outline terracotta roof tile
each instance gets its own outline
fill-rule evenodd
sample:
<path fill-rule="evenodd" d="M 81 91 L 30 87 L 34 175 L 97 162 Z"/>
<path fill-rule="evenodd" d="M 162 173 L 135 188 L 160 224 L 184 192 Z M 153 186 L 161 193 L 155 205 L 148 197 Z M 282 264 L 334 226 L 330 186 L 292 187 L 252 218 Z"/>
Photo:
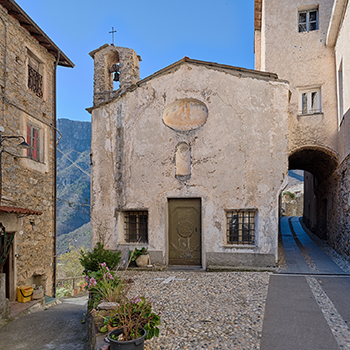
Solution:
<path fill-rule="evenodd" d="M 5 206 L 0 206 L 0 212 L 15 213 L 19 214 L 36 215 L 41 215 L 42 213 L 43 212 L 31 210 L 26 208 L 13 207 Z"/>

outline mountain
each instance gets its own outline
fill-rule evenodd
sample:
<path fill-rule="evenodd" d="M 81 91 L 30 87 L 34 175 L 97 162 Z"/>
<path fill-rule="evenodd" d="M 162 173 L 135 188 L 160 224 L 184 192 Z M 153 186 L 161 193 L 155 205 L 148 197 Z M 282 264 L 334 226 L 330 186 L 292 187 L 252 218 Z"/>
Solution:
<path fill-rule="evenodd" d="M 57 127 L 61 135 L 57 148 L 57 245 L 57 249 L 58 253 L 64 253 L 69 246 L 69 243 L 80 248 L 79 244 L 83 242 L 86 247 L 90 247 L 90 226 L 85 224 L 90 223 L 90 151 L 91 129 L 91 123 L 87 122 L 75 121 L 67 119 L 58 119 L 57 123 Z M 76 234 L 82 234 L 88 237 L 87 239 L 76 239 Z"/>

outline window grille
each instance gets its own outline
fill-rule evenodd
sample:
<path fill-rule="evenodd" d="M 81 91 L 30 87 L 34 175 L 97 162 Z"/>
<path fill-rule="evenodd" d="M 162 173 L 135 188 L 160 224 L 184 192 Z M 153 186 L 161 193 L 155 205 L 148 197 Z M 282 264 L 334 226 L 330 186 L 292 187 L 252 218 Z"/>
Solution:
<path fill-rule="evenodd" d="M 227 218 L 227 244 L 232 244 L 255 245 L 255 222 L 256 210 L 234 210 L 226 212 Z"/>
<path fill-rule="evenodd" d="M 301 11 L 299 12 L 298 25 L 298 31 L 301 32 L 307 32 L 315 30 L 318 30 L 318 10 L 316 9 L 311 9 L 313 10 Z"/>
<path fill-rule="evenodd" d="M 27 150 L 27 157 L 28 157 L 35 160 L 39 160 L 40 153 L 39 152 L 39 129 L 29 124 L 27 124 L 27 142 L 29 146 Z"/>
<path fill-rule="evenodd" d="M 124 213 L 125 234 L 125 238 L 126 242 L 137 242 L 148 243 L 148 211 L 128 211 Z"/>
<path fill-rule="evenodd" d="M 42 75 L 37 71 L 39 70 L 32 67 L 34 64 L 30 63 L 34 60 L 30 60 L 28 66 L 28 86 L 35 94 L 41 98 L 43 97 L 43 90 L 42 88 L 43 84 L 43 80 Z"/>

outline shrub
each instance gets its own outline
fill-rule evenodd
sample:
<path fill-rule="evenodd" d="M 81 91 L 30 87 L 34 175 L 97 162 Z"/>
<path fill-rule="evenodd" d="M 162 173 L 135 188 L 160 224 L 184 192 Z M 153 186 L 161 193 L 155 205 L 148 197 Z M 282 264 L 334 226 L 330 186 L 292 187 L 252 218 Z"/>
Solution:
<path fill-rule="evenodd" d="M 96 247 L 94 248 L 92 252 L 85 253 L 82 249 L 80 253 L 81 255 L 79 260 L 84 269 L 84 273 L 87 274 L 87 271 L 98 271 L 101 264 L 105 262 L 107 267 L 110 269 L 114 269 L 119 263 L 121 259 L 121 252 L 115 252 L 108 250 L 104 249 L 104 245 L 98 242 Z"/>

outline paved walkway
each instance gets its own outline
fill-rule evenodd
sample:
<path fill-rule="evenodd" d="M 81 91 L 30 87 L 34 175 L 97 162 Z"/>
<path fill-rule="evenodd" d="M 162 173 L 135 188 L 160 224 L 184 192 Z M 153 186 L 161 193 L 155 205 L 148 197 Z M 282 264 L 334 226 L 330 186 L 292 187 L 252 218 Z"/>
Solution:
<path fill-rule="evenodd" d="M 328 256 L 307 234 L 303 229 L 298 218 L 281 218 L 281 225 L 282 236 L 287 266 L 280 274 L 271 275 L 270 279 L 265 311 L 261 344 L 261 350 L 272 350 L 276 349 L 291 350 L 327 350 L 350 349 L 350 332 L 348 326 L 350 322 L 350 277 L 349 270 L 345 271 Z"/>
<path fill-rule="evenodd" d="M 87 296 L 75 298 L 63 299 L 63 303 L 44 310 L 36 311 L 26 316 L 20 318 L 9 323 L 0 330 L 0 350 L 85 350 L 87 347 L 87 334 L 86 325 L 81 323 L 86 312 Z"/>
<path fill-rule="evenodd" d="M 236 272 L 164 271 L 159 272 L 139 271 L 120 272 L 133 280 L 132 289 L 133 296 L 144 295 L 163 312 L 160 337 L 146 342 L 145 350 L 164 349 L 168 350 L 201 349 L 216 350 L 223 349 L 248 350 L 252 349 L 273 350 L 327 350 L 350 349 L 350 265 L 325 246 L 320 249 L 321 242 L 314 243 L 315 237 L 311 239 L 303 230 L 298 218 L 283 218 L 281 222 L 287 266 L 277 274 L 263 272 Z M 12 322 L 0 330 L 0 350 L 6 350 L 56 350 L 85 350 L 87 346 L 86 327 L 81 321 L 86 310 L 86 298 L 63 299 L 63 304 L 57 305 L 45 311 L 38 311 Z"/>

